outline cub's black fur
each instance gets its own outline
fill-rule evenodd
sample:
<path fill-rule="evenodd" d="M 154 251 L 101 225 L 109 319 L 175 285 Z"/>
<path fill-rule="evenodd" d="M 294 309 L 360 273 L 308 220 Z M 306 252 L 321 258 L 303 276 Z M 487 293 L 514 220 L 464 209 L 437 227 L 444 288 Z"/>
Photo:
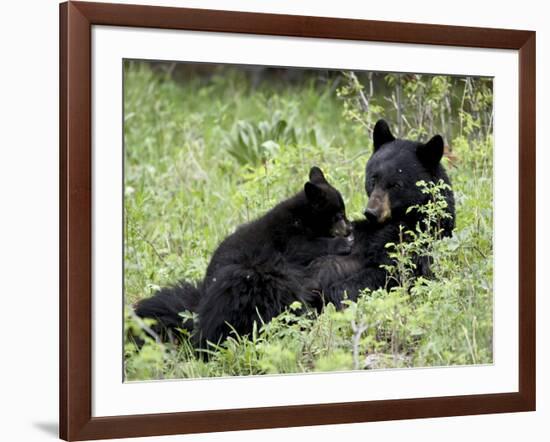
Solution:
<path fill-rule="evenodd" d="M 414 210 L 407 213 L 407 208 L 414 205 L 425 204 L 428 200 L 428 196 L 422 192 L 416 183 L 421 180 L 428 182 L 437 182 L 441 179 L 450 186 L 450 180 L 441 162 L 444 146 L 442 136 L 436 135 L 426 143 L 397 139 L 392 134 L 385 120 L 379 120 L 376 124 L 373 133 L 374 151 L 367 163 L 365 189 L 369 199 L 365 214 L 367 219 L 353 222 L 355 240 L 351 255 L 321 258 L 312 263 L 310 276 L 318 280 L 318 288 L 323 294 L 325 302 L 332 302 L 338 307 L 345 291 L 351 300 L 357 299 L 358 292 L 366 288 L 375 289 L 386 286 L 387 275 L 381 264 L 391 264 L 385 246 L 388 242 L 398 242 L 400 226 L 412 231 L 420 220 L 420 215 Z M 450 217 L 442 220 L 443 236 L 451 236 L 455 221 L 454 197 L 452 190 L 445 190 L 444 195 Z M 417 275 L 430 276 L 430 257 L 420 257 L 416 259 Z"/>
<path fill-rule="evenodd" d="M 302 191 L 279 204 L 258 219 L 240 227 L 219 245 L 212 257 L 203 282 L 197 287 L 184 283 L 174 287 L 162 290 L 151 298 L 141 301 L 136 307 L 136 314 L 142 317 L 155 318 L 163 329 L 190 328 L 191 324 L 183 323 L 178 313 L 185 308 L 198 313 L 198 323 L 194 332 L 198 346 L 204 346 L 206 341 L 218 342 L 226 338 L 233 329 L 241 335 L 251 333 L 254 323 L 268 322 L 296 300 L 307 305 L 317 300 L 308 286 L 304 273 L 305 268 L 316 258 L 328 255 L 343 255 L 350 252 L 352 244 L 351 225 L 346 218 L 344 204 L 340 193 L 328 183 L 320 169 L 313 166 Z"/>
<path fill-rule="evenodd" d="M 155 323 L 151 327 L 155 334 L 164 341 L 177 341 L 179 337 L 178 329 L 184 329 L 191 332 L 194 325 L 192 319 L 185 319 L 179 314 L 185 311 L 196 312 L 197 310 L 201 293 L 200 288 L 186 281 L 181 281 L 172 286 L 163 288 L 157 292 L 154 296 L 139 301 L 135 308 L 135 312 L 139 317 L 155 319 Z M 142 342 L 136 337 L 132 338 L 137 342 Z"/>

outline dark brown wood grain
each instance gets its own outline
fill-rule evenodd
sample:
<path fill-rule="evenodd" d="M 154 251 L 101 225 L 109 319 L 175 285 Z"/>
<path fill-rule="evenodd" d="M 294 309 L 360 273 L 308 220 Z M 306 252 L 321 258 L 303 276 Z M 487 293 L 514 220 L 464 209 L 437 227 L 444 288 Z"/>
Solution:
<path fill-rule="evenodd" d="M 519 49 L 519 289 L 519 391 L 534 410 L 536 405 L 536 390 L 535 386 L 536 370 L 536 216 L 536 72 L 536 46 L 535 33 L 532 33 Z"/>
<path fill-rule="evenodd" d="M 402 43 L 429 44 L 510 49 L 517 49 L 529 37 L 529 32 L 498 29 L 378 21 L 289 15 L 224 11 L 167 7 L 155 7 L 139 5 L 127 5 L 122 8 L 117 5 L 97 3 L 78 3 L 78 7 L 93 24 L 208 31 L 287 36 L 324 38 Z"/>
<path fill-rule="evenodd" d="M 61 142 L 60 181 L 61 219 L 60 246 L 60 287 L 61 307 L 60 311 L 61 335 L 60 355 L 61 389 L 60 405 L 61 409 L 60 430 L 61 437 L 71 440 L 77 439 L 82 427 L 89 423 L 91 414 L 91 225 L 91 93 L 90 21 L 71 3 L 61 5 L 61 36 L 65 38 L 61 45 L 61 69 L 60 106 L 61 111 L 60 138 Z"/>
<path fill-rule="evenodd" d="M 59 159 L 60 167 L 59 185 L 60 199 L 59 232 L 60 243 L 59 274 L 60 296 L 59 329 L 60 337 L 59 360 L 59 386 L 60 390 L 59 411 L 60 437 L 67 438 L 68 416 L 68 392 L 67 387 L 68 381 L 68 354 L 67 329 L 68 325 L 67 316 L 68 307 L 67 272 L 67 243 L 66 239 L 67 223 L 67 209 L 68 199 L 66 195 L 67 189 L 67 109 L 65 96 L 67 83 L 67 5 L 63 5 L 60 9 L 60 30 L 59 59 L 60 69 L 59 88 L 60 92 L 59 115 L 59 129 L 60 151 Z"/>
<path fill-rule="evenodd" d="M 296 16 L 113 4 L 69 2 L 60 5 L 60 437 L 67 440 L 77 440 L 299 426 L 524 411 L 535 410 L 535 91 L 535 32 L 525 31 Z M 107 417 L 92 417 L 91 334 L 92 269 L 91 100 L 91 25 L 108 25 L 288 36 L 507 49 L 519 51 L 519 196 L 519 271 L 521 276 L 518 289 L 519 309 L 519 391 L 510 393 L 329 404 Z"/>

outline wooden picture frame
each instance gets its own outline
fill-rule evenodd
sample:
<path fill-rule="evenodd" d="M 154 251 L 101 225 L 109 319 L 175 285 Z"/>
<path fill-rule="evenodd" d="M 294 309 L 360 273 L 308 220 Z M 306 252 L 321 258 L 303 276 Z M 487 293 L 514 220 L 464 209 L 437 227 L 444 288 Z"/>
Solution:
<path fill-rule="evenodd" d="M 329 18 L 97 3 L 68 2 L 60 5 L 60 437 L 66 440 L 114 438 L 361 422 L 526 411 L 535 410 L 535 245 L 535 32 L 509 30 Z M 102 25 L 237 33 L 401 43 L 507 49 L 519 51 L 519 275 L 518 299 L 519 305 L 519 391 L 507 393 L 306 405 L 122 416 L 92 417 L 92 232 L 91 29 L 93 25 Z"/>

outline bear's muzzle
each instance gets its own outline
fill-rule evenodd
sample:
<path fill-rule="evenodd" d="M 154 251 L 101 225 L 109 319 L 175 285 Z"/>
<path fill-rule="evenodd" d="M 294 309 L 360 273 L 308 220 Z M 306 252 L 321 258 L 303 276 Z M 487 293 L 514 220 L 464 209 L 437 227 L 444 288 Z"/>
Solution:
<path fill-rule="evenodd" d="M 375 188 L 369 199 L 367 207 L 364 212 L 365 216 L 369 221 L 379 223 L 383 223 L 391 218 L 391 206 L 388 192 Z"/>

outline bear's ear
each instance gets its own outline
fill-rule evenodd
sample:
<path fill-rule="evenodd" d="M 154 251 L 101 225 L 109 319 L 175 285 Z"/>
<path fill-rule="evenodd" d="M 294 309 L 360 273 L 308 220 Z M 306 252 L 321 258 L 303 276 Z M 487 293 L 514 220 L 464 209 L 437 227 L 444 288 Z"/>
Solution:
<path fill-rule="evenodd" d="M 380 118 L 375 125 L 373 132 L 373 137 L 374 151 L 378 150 L 383 144 L 390 142 L 395 140 L 395 138 L 391 132 L 389 127 L 386 121 Z"/>
<path fill-rule="evenodd" d="M 327 183 L 327 181 L 321 169 L 315 166 L 313 166 L 310 170 L 309 175 L 309 179 L 311 183 L 319 184 L 326 183 Z"/>
<path fill-rule="evenodd" d="M 325 193 L 323 189 L 318 185 L 311 182 L 306 182 L 304 186 L 304 190 L 308 201 L 312 206 L 317 207 L 321 206 L 325 201 Z"/>
<path fill-rule="evenodd" d="M 417 155 L 423 164 L 429 167 L 433 167 L 437 165 L 440 161 L 443 155 L 444 149 L 444 143 L 443 138 L 439 135 L 434 135 L 426 144 L 422 144 L 417 147 Z"/>

